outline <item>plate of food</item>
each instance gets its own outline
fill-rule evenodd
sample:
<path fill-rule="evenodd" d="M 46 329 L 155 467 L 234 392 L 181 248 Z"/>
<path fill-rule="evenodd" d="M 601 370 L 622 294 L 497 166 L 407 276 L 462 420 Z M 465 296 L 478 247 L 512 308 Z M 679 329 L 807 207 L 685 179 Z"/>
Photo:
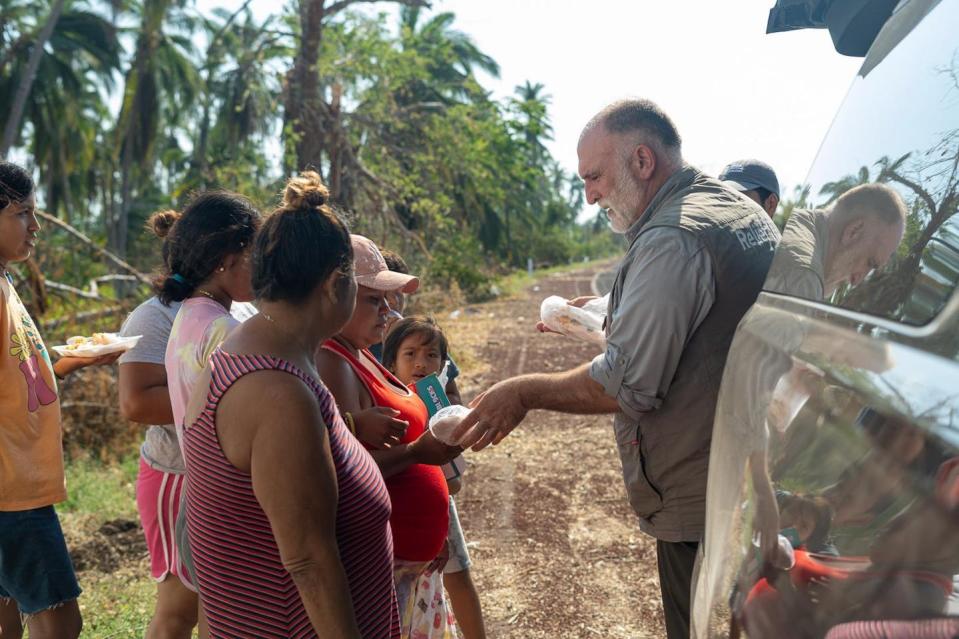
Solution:
<path fill-rule="evenodd" d="M 52 346 L 51 348 L 62 357 L 97 357 L 114 353 L 124 352 L 134 347 L 142 336 L 140 335 L 124 337 L 116 333 L 95 333 L 90 336 L 75 336 L 68 339 L 65 345 Z"/>

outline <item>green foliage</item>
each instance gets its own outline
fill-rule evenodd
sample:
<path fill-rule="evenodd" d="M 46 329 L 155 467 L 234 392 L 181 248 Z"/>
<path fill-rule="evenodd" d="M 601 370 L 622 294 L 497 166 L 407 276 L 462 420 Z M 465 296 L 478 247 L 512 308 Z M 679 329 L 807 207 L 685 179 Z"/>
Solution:
<path fill-rule="evenodd" d="M 155 606 L 156 583 L 145 574 L 149 568 L 147 562 L 142 562 L 142 566 L 137 566 L 137 570 L 122 570 L 111 574 L 92 572 L 81 575 L 83 592 L 79 602 L 84 623 L 83 636 L 118 639 L 144 636 Z"/>
<path fill-rule="evenodd" d="M 83 206 L 83 199 L 89 196 L 92 166 L 96 163 L 99 125 L 106 115 L 102 91 L 113 89 L 113 72 L 119 68 L 121 50 L 115 27 L 80 1 L 67 4 L 44 50 L 24 113 L 19 138 L 39 170 L 48 205 L 69 220 L 73 211 Z M 1 27 L 10 40 L 0 47 L 0 111 L 8 114 L 17 86 L 22 82 L 29 51 L 42 23 L 37 22 L 37 12 L 19 13 L 15 2 L 12 6 L 0 7 L 4 19 Z"/>
<path fill-rule="evenodd" d="M 805 209 L 813 206 L 810 200 L 811 185 L 802 184 L 795 186 L 792 195 L 782 200 L 773 219 L 780 231 L 784 230 L 789 219 L 795 209 Z"/>
<path fill-rule="evenodd" d="M 63 513 L 82 518 L 89 516 L 102 521 L 119 518 L 137 519 L 134 499 L 136 478 L 138 473 L 139 452 L 126 456 L 120 464 L 105 464 L 99 461 L 86 458 L 72 461 L 66 468 L 66 475 L 68 490 L 68 500 L 57 508 Z"/>
<path fill-rule="evenodd" d="M 364 232 L 384 226 L 382 210 L 389 212 L 385 225 L 401 225 L 404 230 L 442 241 L 431 249 L 433 260 L 428 270 L 442 282 L 455 280 L 470 297 L 484 288 L 497 267 L 523 267 L 529 257 L 538 263 L 564 262 L 584 252 L 577 242 L 585 238 L 574 220 L 583 203 L 578 177 L 566 175 L 544 147 L 553 132 L 548 117 L 548 99 L 541 85 L 528 82 L 503 104 L 490 99 L 471 72 L 475 68 L 498 71 L 463 35 L 451 29 L 452 16 L 443 13 L 423 23 L 419 10 L 402 10 L 398 43 L 381 16 L 348 15 L 326 33 L 320 71 L 339 104 L 353 106 L 338 115 L 350 147 L 362 150 L 356 163 L 345 162 L 341 172 L 340 199 L 357 213 L 358 228 Z M 450 235 L 471 235 L 454 249 L 469 257 L 468 263 L 446 259 Z M 370 176 L 388 189 L 369 189 Z"/>
<path fill-rule="evenodd" d="M 579 179 L 563 170 L 545 147 L 553 135 L 545 86 L 527 80 L 509 99 L 494 101 L 476 74 L 499 75 L 498 64 L 455 26 L 455 15 L 403 6 L 397 16 L 336 12 L 323 17 L 316 71 L 321 101 L 308 107 L 319 114 L 320 130 L 304 130 L 288 119 L 286 98 L 297 80 L 291 70 L 305 26 L 293 8 L 259 22 L 246 7 L 199 17 L 185 0 L 144 0 L 138 3 L 69 0 L 51 38 L 28 104 L 17 152 L 27 157 L 39 176 L 40 203 L 147 273 L 158 265 L 158 242 L 143 226 L 153 210 L 179 207 L 195 189 L 224 188 L 242 192 L 267 209 L 273 205 L 285 179 L 278 167 L 295 168 L 300 146 L 321 149 L 313 165 L 322 173 L 339 208 L 354 221 L 354 228 L 401 251 L 441 286 L 454 282 L 469 296 L 482 297 L 503 269 L 522 268 L 531 257 L 537 264 L 557 264 L 607 252 L 613 245 L 605 228 L 575 223 L 584 201 Z M 0 69 L 0 105 L 14 93 L 25 50 L 43 21 L 22 0 L 0 0 Z M 41 263 L 53 279 L 80 287 L 112 268 L 76 251 L 49 250 Z M 71 243 L 55 234 L 44 236 L 51 248 L 66 249 Z M 315 136 L 313 147 L 304 143 L 304 137 Z"/>
<path fill-rule="evenodd" d="M 429 265 L 428 278 L 435 285 L 447 290 L 455 282 L 461 291 L 472 301 L 478 301 L 489 297 L 492 280 L 480 245 L 476 239 L 464 234 L 451 234 L 437 238 L 434 243 L 433 258 Z"/>
<path fill-rule="evenodd" d="M 106 464 L 86 458 L 69 462 L 65 468 L 69 499 L 57 508 L 70 547 L 74 551 L 90 540 L 97 538 L 96 530 L 105 522 L 118 519 L 136 521 L 138 517 L 135 501 L 135 484 L 139 463 L 139 451 L 132 450 L 118 463 Z M 80 573 L 79 579 L 84 592 L 79 600 L 84 622 L 84 636 L 97 637 L 140 637 L 144 635 L 155 605 L 156 584 L 149 576 L 149 561 L 144 557 L 131 565 L 124 565 L 114 572 L 103 572 L 93 569 Z M 88 547 L 84 552 L 88 554 L 96 551 Z M 130 531 L 135 535 L 143 534 L 138 531 Z"/>

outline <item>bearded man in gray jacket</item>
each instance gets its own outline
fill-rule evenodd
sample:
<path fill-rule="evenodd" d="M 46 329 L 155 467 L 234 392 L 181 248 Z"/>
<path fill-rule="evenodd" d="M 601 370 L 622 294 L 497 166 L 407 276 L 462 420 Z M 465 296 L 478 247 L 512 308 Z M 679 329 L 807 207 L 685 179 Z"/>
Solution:
<path fill-rule="evenodd" d="M 704 523 L 707 468 L 713 420 L 722 371 L 736 325 L 759 293 L 780 235 L 764 211 L 752 201 L 683 162 L 680 137 L 670 118 L 653 102 L 638 99 L 617 102 L 600 111 L 585 127 L 578 143 L 579 171 L 588 201 L 606 209 L 612 231 L 625 235 L 630 245 L 618 271 L 608 306 L 606 351 L 590 362 L 564 373 L 523 375 L 497 383 L 474 402 L 474 410 L 460 423 L 458 434 L 469 434 L 462 443 L 477 450 L 502 440 L 532 409 L 611 414 L 628 497 L 644 531 L 657 539 L 659 575 L 669 639 L 688 636 L 691 578 Z"/>

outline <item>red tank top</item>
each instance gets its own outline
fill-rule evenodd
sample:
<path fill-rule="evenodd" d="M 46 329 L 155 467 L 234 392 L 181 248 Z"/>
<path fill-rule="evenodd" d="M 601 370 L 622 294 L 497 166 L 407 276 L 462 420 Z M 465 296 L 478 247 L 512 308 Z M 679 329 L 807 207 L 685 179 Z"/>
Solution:
<path fill-rule="evenodd" d="M 393 534 L 395 558 L 408 561 L 430 561 L 438 555 L 447 536 L 449 521 L 449 493 L 442 470 L 437 466 L 414 464 L 405 470 L 384 480 L 392 503 L 391 525 Z M 385 382 L 369 370 L 350 351 L 334 340 L 327 340 L 322 347 L 340 356 L 348 362 L 369 393 L 375 406 L 390 407 L 400 412 L 399 418 L 408 422 L 409 426 L 402 443 L 414 442 L 425 430 L 428 422 L 428 412 L 424 403 L 398 380 L 367 351 L 362 351 L 361 356 L 375 365 L 389 382 Z"/>

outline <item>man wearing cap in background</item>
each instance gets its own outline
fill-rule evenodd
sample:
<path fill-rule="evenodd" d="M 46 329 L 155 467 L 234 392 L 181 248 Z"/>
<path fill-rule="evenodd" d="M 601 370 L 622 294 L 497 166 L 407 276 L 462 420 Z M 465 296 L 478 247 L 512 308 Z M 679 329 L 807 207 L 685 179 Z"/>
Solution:
<path fill-rule="evenodd" d="M 758 203 L 767 213 L 771 217 L 775 215 L 780 199 L 780 189 L 778 179 L 773 169 L 766 163 L 753 159 L 745 159 L 728 164 L 720 174 L 718 179 Z"/>

